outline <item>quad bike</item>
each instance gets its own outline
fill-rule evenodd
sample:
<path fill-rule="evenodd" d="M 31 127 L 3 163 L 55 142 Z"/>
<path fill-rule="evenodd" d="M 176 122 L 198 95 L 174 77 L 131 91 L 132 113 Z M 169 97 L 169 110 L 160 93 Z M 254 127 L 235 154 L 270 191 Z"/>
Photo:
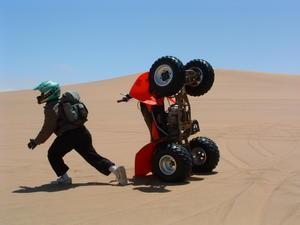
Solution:
<path fill-rule="evenodd" d="M 140 102 L 142 112 L 151 134 L 151 142 L 145 146 L 136 154 L 135 161 L 135 176 L 145 176 L 151 172 L 164 181 L 171 182 L 178 182 L 186 180 L 194 172 L 210 173 L 218 165 L 220 154 L 217 146 L 211 139 L 204 137 L 196 137 L 189 141 L 188 138 L 200 131 L 198 120 L 191 120 L 191 106 L 187 95 L 200 96 L 209 91 L 213 84 L 214 80 L 214 71 L 212 67 L 208 62 L 198 59 L 192 60 L 185 65 L 178 59 L 170 56 L 165 56 L 155 61 L 148 72 L 141 74 L 136 80 L 129 93 L 117 102 L 126 102 L 133 97 Z M 165 110 L 165 100 L 170 104 Z"/>

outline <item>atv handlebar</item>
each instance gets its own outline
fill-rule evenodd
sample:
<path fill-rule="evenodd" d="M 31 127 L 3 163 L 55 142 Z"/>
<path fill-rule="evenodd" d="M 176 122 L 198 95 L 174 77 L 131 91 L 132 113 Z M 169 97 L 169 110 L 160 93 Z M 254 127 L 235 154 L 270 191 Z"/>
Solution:
<path fill-rule="evenodd" d="M 116 101 L 118 102 L 116 103 L 126 102 L 129 100 L 125 99 L 125 97 Z"/>
<path fill-rule="evenodd" d="M 127 94 L 121 99 L 117 100 L 117 103 L 124 102 L 128 102 L 132 97 L 128 94 Z"/>

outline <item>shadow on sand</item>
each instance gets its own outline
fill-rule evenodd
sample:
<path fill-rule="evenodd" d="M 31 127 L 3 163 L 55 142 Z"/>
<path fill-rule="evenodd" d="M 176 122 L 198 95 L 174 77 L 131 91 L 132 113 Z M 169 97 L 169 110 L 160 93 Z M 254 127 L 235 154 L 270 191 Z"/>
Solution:
<path fill-rule="evenodd" d="M 201 181 L 205 178 L 191 177 L 186 181 L 184 182 L 179 182 L 173 183 L 160 181 L 157 177 L 153 175 L 148 175 L 150 176 L 140 177 L 134 177 L 131 179 L 129 179 L 129 184 L 134 186 L 133 190 L 137 190 L 142 192 L 151 193 L 164 193 L 172 191 L 167 188 L 167 187 L 172 186 L 186 185 L 190 183 L 192 181 Z"/>
<path fill-rule="evenodd" d="M 90 182 L 87 183 L 75 183 L 68 185 L 61 185 L 49 184 L 45 184 L 38 186 L 32 187 L 24 186 L 20 186 L 18 190 L 13 191 L 13 193 L 26 193 L 45 192 L 55 192 L 67 190 L 72 189 L 79 187 L 88 186 L 117 186 L 109 183 Z"/>
<path fill-rule="evenodd" d="M 217 171 L 213 171 L 211 172 L 194 172 L 193 171 L 194 175 L 205 176 L 210 176 L 218 174 L 218 172 Z"/>
<path fill-rule="evenodd" d="M 129 183 L 127 184 L 134 186 L 133 190 L 136 190 L 147 193 L 164 193 L 172 191 L 167 188 L 173 186 L 187 185 L 191 182 L 201 181 L 205 179 L 201 177 L 191 176 L 186 182 L 178 182 L 174 183 L 166 182 L 159 180 L 155 175 L 150 175 L 143 177 L 134 177 L 128 179 Z M 24 186 L 20 186 L 19 189 L 13 191 L 12 193 L 25 193 L 48 192 L 56 192 L 63 191 L 80 187 L 91 186 L 120 186 L 116 184 L 111 183 L 116 181 L 114 180 L 108 183 L 93 182 L 81 183 L 75 183 L 67 185 L 43 184 L 43 185 L 32 187 Z M 195 175 L 208 176 L 217 174 L 217 172 L 210 173 L 195 173 Z"/>

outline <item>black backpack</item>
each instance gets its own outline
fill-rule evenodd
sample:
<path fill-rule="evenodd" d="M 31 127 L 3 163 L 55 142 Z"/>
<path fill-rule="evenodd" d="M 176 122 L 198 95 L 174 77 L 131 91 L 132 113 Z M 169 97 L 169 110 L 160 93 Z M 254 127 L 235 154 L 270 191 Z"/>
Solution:
<path fill-rule="evenodd" d="M 80 101 L 80 97 L 78 93 L 73 91 L 69 91 L 64 93 L 60 99 L 60 105 L 61 111 L 63 111 L 65 119 L 70 123 L 76 125 L 82 125 L 87 121 L 88 111 L 84 103 Z"/>

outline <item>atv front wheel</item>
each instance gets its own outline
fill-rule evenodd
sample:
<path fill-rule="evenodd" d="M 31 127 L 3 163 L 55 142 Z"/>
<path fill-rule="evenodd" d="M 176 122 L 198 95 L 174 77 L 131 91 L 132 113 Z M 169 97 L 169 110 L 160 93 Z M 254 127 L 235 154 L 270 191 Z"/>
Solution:
<path fill-rule="evenodd" d="M 212 67 L 207 61 L 199 59 L 194 59 L 196 60 L 192 60 L 185 65 L 185 70 L 193 70 L 197 75 L 195 79 L 190 84 L 186 84 L 186 93 L 192 96 L 199 96 L 203 95 L 208 92 L 211 88 L 214 82 L 214 71 Z"/>
<path fill-rule="evenodd" d="M 153 160 L 153 173 L 161 179 L 161 180 L 169 182 L 180 182 L 184 181 L 191 175 L 192 169 L 192 160 L 191 155 L 187 149 L 180 145 L 176 144 L 163 144 L 158 146 L 154 155 Z"/>
<path fill-rule="evenodd" d="M 184 67 L 181 61 L 175 57 L 169 56 L 164 57 L 160 58 L 154 62 L 150 69 L 149 82 L 150 80 L 150 92 L 155 93 L 159 97 L 164 97 L 171 96 L 175 94 L 183 87 L 185 79 L 184 72 Z"/>
<path fill-rule="evenodd" d="M 212 172 L 213 169 L 215 169 L 219 161 L 220 156 L 219 153 L 218 147 L 211 139 L 204 137 L 199 137 L 192 139 L 189 144 L 190 144 L 190 150 L 191 150 L 193 166 L 192 165 L 193 172 L 202 172 L 207 173 Z"/>

